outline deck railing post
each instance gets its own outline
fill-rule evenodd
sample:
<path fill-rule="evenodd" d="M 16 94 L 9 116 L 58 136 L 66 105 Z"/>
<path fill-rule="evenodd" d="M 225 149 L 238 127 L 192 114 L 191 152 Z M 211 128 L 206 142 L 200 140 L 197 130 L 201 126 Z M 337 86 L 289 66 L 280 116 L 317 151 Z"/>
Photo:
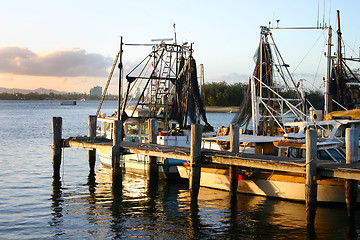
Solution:
<path fill-rule="evenodd" d="M 114 121 L 113 133 L 113 137 L 112 158 L 112 173 L 113 187 L 118 188 L 122 188 L 122 177 L 123 179 L 122 171 L 122 167 L 120 159 L 120 145 L 122 133 L 122 121 L 118 120 Z"/>
<path fill-rule="evenodd" d="M 359 132 L 358 129 L 354 128 L 347 128 L 345 134 L 346 159 L 346 163 L 349 164 L 356 162 L 358 162 L 359 136 Z M 355 223 L 356 208 L 357 202 L 358 181 L 356 180 L 346 179 L 345 182 L 345 195 L 347 208 L 348 218 L 350 222 L 351 223 Z"/>
<path fill-rule="evenodd" d="M 307 225 L 309 229 L 314 229 L 314 224 L 316 212 L 317 204 L 317 146 L 317 134 L 316 130 L 312 130 L 308 129 L 306 132 L 306 175 L 305 194 L 305 198 L 307 218 Z"/>
<path fill-rule="evenodd" d="M 239 138 L 239 125 L 235 124 L 231 123 L 233 124 L 230 124 L 230 151 L 233 153 L 238 153 L 239 151 L 239 143 L 240 145 Z M 238 166 L 232 165 L 230 165 L 229 168 L 230 188 L 230 193 L 232 198 L 235 198 L 237 193 L 238 183 Z"/>
<path fill-rule="evenodd" d="M 96 137 L 96 133 L 97 117 L 96 115 L 89 115 L 88 118 L 88 137 L 90 138 L 94 138 Z M 90 172 L 90 174 L 94 174 L 95 172 L 96 154 L 96 149 L 93 149 L 88 151 L 88 157 Z"/>
<path fill-rule="evenodd" d="M 149 156 L 148 170 L 147 172 L 149 181 L 152 182 L 156 183 L 158 179 L 159 175 L 158 171 L 157 158 L 153 156 Z M 157 142 L 157 120 L 155 119 L 148 119 L 148 132 L 149 130 L 148 142 L 152 144 L 156 144 Z"/>
<path fill-rule="evenodd" d="M 195 203 L 197 202 L 200 185 L 201 169 L 201 147 L 202 129 L 202 125 L 198 124 L 192 124 L 191 127 L 191 134 L 190 163 L 189 188 L 192 202 Z"/>
<path fill-rule="evenodd" d="M 60 179 L 61 158 L 62 156 L 61 152 L 62 144 L 62 118 L 60 117 L 53 117 L 52 120 L 52 139 L 53 159 L 53 178 L 56 179 Z"/>

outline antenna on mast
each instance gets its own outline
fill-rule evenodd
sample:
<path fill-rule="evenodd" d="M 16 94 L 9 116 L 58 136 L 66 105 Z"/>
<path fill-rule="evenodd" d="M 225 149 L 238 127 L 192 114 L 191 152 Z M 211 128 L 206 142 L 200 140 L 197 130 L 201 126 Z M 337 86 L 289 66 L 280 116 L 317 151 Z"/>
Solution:
<path fill-rule="evenodd" d="M 317 17 L 317 28 L 319 28 L 319 0 L 318 0 L 318 4 Z"/>
<path fill-rule="evenodd" d="M 174 33 L 175 45 L 177 44 L 176 32 L 175 25 L 176 25 L 174 22 L 173 26 L 174 30 Z"/>
<path fill-rule="evenodd" d="M 324 4 L 323 15 L 323 28 L 325 25 L 325 0 L 324 0 Z"/>

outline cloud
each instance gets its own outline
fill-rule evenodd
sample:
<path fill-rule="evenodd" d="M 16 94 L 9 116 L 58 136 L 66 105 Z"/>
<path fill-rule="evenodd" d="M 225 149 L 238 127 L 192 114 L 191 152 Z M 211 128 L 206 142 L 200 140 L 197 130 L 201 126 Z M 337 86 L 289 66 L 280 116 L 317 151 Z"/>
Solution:
<path fill-rule="evenodd" d="M 37 54 L 26 48 L 14 47 L 4 47 L 0 49 L 0 73 L 9 73 L 21 75 L 44 76 L 74 77 L 83 76 L 107 76 L 108 74 L 107 70 L 111 65 L 113 60 L 110 58 L 106 58 L 100 54 L 88 53 L 84 50 L 80 49 L 62 50 L 55 51 L 44 55 Z"/>

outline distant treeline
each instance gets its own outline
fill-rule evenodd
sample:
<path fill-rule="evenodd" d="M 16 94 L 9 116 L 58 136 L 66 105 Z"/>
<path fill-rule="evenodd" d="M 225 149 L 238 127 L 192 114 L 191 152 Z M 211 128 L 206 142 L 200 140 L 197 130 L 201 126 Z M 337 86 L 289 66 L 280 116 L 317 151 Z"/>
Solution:
<path fill-rule="evenodd" d="M 229 84 L 223 81 L 224 82 L 217 82 L 207 83 L 202 86 L 202 97 L 205 106 L 239 106 L 244 97 L 248 87 L 248 84 L 244 83 L 235 83 Z M 322 102 L 323 98 L 323 94 L 318 91 L 310 91 L 306 93 L 306 97 L 313 105 L 317 109 L 319 108 Z M 287 91 L 282 91 L 281 95 L 286 98 L 293 98 L 297 94 L 292 90 Z"/>
<path fill-rule="evenodd" d="M 31 92 L 26 94 L 20 93 L 0 93 L 0 100 L 49 100 L 53 99 L 64 100 L 78 100 L 82 99 L 93 100 L 99 100 L 99 98 L 95 96 L 90 96 L 89 94 L 83 93 L 77 93 L 57 94 L 52 93 L 48 94 L 42 94 L 34 92 Z M 108 95 L 107 94 L 106 99 L 112 100 L 116 100 L 118 96 L 114 95 Z"/>
<path fill-rule="evenodd" d="M 235 83 L 229 84 L 224 81 L 222 82 L 217 82 L 207 83 L 202 86 L 202 95 L 205 106 L 239 106 L 247 89 L 248 84 L 240 83 Z"/>

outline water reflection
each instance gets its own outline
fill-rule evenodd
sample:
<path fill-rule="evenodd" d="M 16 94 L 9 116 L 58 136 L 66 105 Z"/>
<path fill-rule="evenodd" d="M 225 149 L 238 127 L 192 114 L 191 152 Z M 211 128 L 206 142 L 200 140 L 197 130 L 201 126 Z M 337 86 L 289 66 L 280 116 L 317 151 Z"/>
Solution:
<path fill-rule="evenodd" d="M 50 224 L 54 235 L 65 235 L 70 238 L 126 238 L 130 237 L 178 239 L 211 239 L 215 238 L 236 239 L 272 238 L 283 239 L 324 239 L 328 238 L 337 239 L 356 239 L 358 228 L 348 228 L 346 210 L 343 206 L 318 206 L 315 222 L 315 231 L 307 230 L 305 205 L 301 203 L 276 200 L 257 196 L 251 196 L 238 194 L 233 200 L 228 192 L 204 188 L 200 188 L 197 204 L 192 204 L 187 184 L 181 183 L 168 183 L 164 181 L 151 182 L 147 178 L 128 174 L 124 174 L 123 186 L 121 191 L 114 190 L 111 183 L 111 171 L 101 166 L 97 170 L 96 175 L 89 176 L 87 184 L 79 186 L 75 184 L 62 189 L 60 181 L 54 181 L 51 199 L 52 218 Z"/>
<path fill-rule="evenodd" d="M 52 210 L 52 217 L 50 222 L 50 226 L 54 227 L 56 229 L 52 231 L 55 232 L 54 235 L 61 235 L 65 234 L 61 227 L 63 219 L 62 220 L 63 214 L 63 209 L 62 204 L 64 200 L 63 200 L 62 196 L 61 181 L 58 179 L 54 179 L 52 185 L 53 192 L 52 193 L 51 198 L 50 198 L 52 202 L 51 206 Z"/>

